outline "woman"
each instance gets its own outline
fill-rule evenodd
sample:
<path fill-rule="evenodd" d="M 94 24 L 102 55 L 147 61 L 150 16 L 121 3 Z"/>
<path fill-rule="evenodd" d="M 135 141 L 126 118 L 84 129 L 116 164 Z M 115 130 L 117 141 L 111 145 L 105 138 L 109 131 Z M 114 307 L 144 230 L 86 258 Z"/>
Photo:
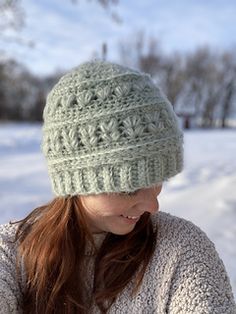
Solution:
<path fill-rule="evenodd" d="M 190 222 L 159 211 L 157 198 L 162 188 L 162 183 L 183 170 L 183 136 L 171 105 L 148 75 L 117 64 L 101 61 L 90 61 L 82 64 L 61 78 L 49 94 L 43 115 L 44 119 L 42 149 L 47 161 L 52 187 L 56 197 L 46 205 L 37 208 L 22 221 L 1 226 L 0 265 L 0 313 L 135 313 L 166 313 L 204 313 L 231 314 L 236 313 L 236 309 L 228 276 L 213 244 L 199 228 Z"/>

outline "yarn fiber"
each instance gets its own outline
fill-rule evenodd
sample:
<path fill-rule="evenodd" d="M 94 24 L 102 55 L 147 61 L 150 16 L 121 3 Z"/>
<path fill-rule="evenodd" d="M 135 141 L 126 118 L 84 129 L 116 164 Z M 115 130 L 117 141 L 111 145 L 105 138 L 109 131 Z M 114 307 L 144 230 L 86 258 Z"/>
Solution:
<path fill-rule="evenodd" d="M 119 295 L 110 309 L 109 314 L 127 313 L 132 314 L 164 314 L 168 313 L 175 314 L 236 314 L 236 307 L 231 284 L 224 265 L 213 244 L 204 232 L 191 222 L 158 210 L 158 213 L 151 216 L 152 225 L 157 234 L 155 250 L 146 271 L 137 294 L 132 295 L 135 282 L 134 277 Z M 18 279 L 16 269 L 17 247 L 14 241 L 18 225 L 9 223 L 0 226 L 0 314 L 22 314 L 22 299 L 27 286 L 24 264 L 20 270 Z M 87 270 L 84 275 L 84 280 L 86 285 L 85 296 L 89 299 L 93 293 L 94 265 L 96 257 L 96 251 L 91 243 L 84 256 Z M 102 242 L 102 234 L 93 234 L 95 244 L 98 250 Z M 102 313 L 94 303 L 88 313 L 95 314 Z"/>
<path fill-rule="evenodd" d="M 121 65 L 105 61 L 96 60 L 83 63 L 62 77 L 48 95 L 43 114 L 43 137 L 41 147 L 47 161 L 49 175 L 54 193 L 58 196 L 63 196 L 80 194 L 84 195 L 125 191 L 132 192 L 138 189 L 157 185 L 180 172 L 183 166 L 183 134 L 178 124 L 177 118 L 169 101 L 159 88 L 154 83 L 149 75 Z"/>

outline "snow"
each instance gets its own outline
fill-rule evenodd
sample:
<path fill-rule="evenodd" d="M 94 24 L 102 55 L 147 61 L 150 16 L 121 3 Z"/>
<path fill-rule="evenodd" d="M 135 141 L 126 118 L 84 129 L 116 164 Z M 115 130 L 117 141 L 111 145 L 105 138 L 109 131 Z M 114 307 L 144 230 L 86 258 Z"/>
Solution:
<path fill-rule="evenodd" d="M 227 271 L 236 297 L 236 191 L 236 130 L 194 130 L 185 132 L 185 167 L 184 171 L 164 184 L 163 189 L 159 197 L 160 209 L 191 221 L 200 227 L 214 243 L 218 252 L 224 263 Z M 46 162 L 40 150 L 41 136 L 41 124 L 19 124 L 9 123 L 0 125 L 0 215 L 0 223 L 5 223 L 10 220 L 21 219 L 36 207 L 45 203 L 54 197 L 51 191 L 50 180 L 47 173 Z"/>

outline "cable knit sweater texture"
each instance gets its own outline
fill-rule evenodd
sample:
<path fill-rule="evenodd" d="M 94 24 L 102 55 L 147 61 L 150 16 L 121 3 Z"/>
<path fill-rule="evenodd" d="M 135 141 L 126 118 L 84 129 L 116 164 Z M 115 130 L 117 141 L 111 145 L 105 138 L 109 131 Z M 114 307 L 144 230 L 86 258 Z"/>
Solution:
<path fill-rule="evenodd" d="M 209 239 L 204 232 L 192 223 L 186 220 L 160 211 L 159 213 L 152 217 L 154 228 L 157 228 L 157 243 L 155 252 L 150 262 L 138 294 L 132 299 L 131 294 L 133 284 L 132 280 L 125 289 L 118 297 L 108 313 L 112 314 L 114 313 L 147 314 L 155 313 L 160 314 L 183 314 L 187 313 L 206 314 L 236 314 L 236 307 L 229 279 L 222 261 L 218 255 L 214 245 Z M 16 278 L 15 260 L 17 247 L 8 240 L 13 240 L 16 228 L 16 225 L 5 224 L 0 226 L 0 314 L 17 313 L 22 313 L 21 308 L 21 300 L 25 282 L 23 274 L 23 267 L 19 283 Z M 87 288 L 91 287 L 93 276 L 94 253 L 88 249 L 86 253 L 90 275 L 86 282 Z M 103 234 L 95 237 L 95 242 L 99 246 L 103 239 Z M 90 313 L 99 313 L 98 309 L 94 306 Z"/>

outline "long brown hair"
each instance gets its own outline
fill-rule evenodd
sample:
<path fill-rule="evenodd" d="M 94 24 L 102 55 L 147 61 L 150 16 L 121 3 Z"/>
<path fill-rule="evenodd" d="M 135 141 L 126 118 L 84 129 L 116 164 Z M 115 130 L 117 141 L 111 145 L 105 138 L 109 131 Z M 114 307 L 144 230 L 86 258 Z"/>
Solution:
<path fill-rule="evenodd" d="M 25 267 L 27 282 L 23 297 L 23 313 L 58 314 L 89 313 L 89 308 L 94 301 L 102 313 L 106 313 L 115 300 L 117 296 L 134 277 L 133 294 L 137 292 L 155 247 L 155 233 L 152 226 L 149 213 L 145 213 L 138 222 L 131 233 L 121 236 L 108 233 L 96 255 L 92 298 L 89 303 L 88 296 L 84 297 L 85 286 L 83 277 L 87 267 L 84 262 L 84 254 L 88 241 L 95 248 L 92 235 L 86 222 L 86 217 L 79 196 L 72 196 L 68 197 L 57 197 L 45 205 L 36 208 L 25 218 L 19 221 L 15 241 L 19 241 L 17 263 L 22 259 Z"/>

